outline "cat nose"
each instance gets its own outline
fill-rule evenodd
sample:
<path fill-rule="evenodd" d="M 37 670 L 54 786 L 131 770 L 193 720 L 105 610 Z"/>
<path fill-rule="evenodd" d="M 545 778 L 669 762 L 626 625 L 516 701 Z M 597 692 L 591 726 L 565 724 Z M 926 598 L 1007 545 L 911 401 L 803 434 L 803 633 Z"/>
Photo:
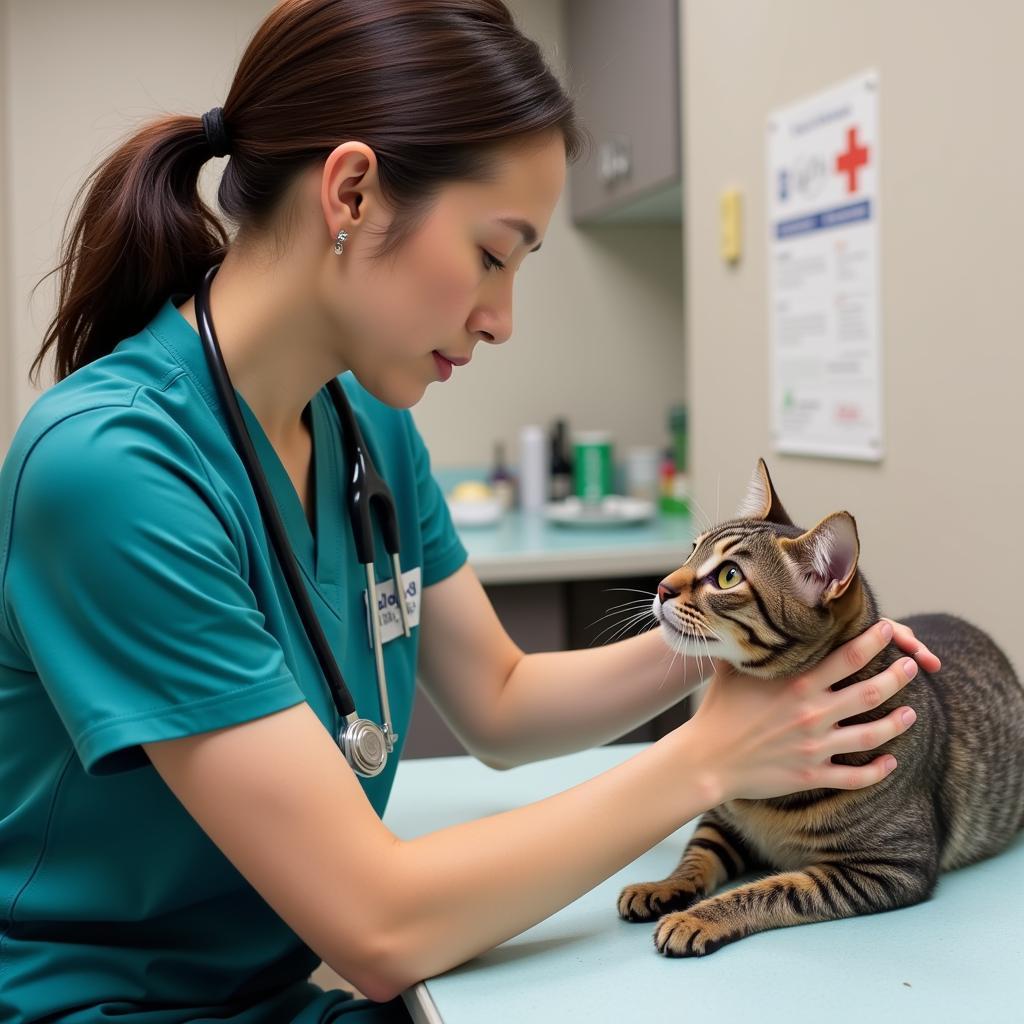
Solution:
<path fill-rule="evenodd" d="M 679 596 L 679 591 L 671 587 L 663 581 L 658 585 L 657 592 L 660 603 L 664 604 L 667 601 Z"/>

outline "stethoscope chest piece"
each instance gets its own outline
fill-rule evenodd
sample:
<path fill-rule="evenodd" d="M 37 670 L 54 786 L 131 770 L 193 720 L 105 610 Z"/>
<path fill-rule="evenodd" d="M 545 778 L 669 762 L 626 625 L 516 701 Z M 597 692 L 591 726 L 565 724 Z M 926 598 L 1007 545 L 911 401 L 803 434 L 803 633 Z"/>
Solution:
<path fill-rule="evenodd" d="M 357 717 L 354 711 L 343 721 L 338 733 L 338 743 L 350 764 L 357 773 L 365 777 L 374 777 L 382 771 L 386 762 L 388 748 L 383 730 L 371 720 Z"/>

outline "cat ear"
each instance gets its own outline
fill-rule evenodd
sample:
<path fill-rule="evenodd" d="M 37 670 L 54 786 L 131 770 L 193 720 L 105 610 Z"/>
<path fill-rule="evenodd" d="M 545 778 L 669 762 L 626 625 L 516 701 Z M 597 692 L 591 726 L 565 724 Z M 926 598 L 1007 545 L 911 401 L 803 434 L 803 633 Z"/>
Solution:
<path fill-rule="evenodd" d="M 846 511 L 831 514 L 798 538 L 778 540 L 779 546 L 793 571 L 793 579 L 799 596 L 809 606 L 826 605 L 844 595 L 855 575 L 859 554 L 859 541 L 855 519 Z"/>
<path fill-rule="evenodd" d="M 749 483 L 747 492 L 736 513 L 736 518 L 760 519 L 782 525 L 794 525 L 778 498 L 771 481 L 765 460 L 760 458 Z"/>

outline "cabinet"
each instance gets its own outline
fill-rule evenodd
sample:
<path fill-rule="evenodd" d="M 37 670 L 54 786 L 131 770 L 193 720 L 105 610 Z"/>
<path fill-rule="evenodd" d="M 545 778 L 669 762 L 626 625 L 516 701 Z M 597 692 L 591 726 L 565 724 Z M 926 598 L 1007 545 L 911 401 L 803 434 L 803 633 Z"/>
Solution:
<path fill-rule="evenodd" d="M 578 118 L 594 139 L 593 151 L 570 167 L 569 196 L 573 219 L 576 224 L 605 223 L 680 222 L 682 214 L 681 175 L 681 136 L 679 51 L 680 0 L 566 0 L 565 25 L 568 85 L 575 99 Z"/>

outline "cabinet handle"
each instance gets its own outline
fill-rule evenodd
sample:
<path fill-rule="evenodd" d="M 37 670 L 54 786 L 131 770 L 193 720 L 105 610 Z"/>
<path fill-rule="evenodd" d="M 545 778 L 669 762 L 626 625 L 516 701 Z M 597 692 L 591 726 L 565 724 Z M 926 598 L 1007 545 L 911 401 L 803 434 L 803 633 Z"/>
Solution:
<path fill-rule="evenodd" d="M 624 136 L 616 136 L 600 144 L 598 154 L 598 175 L 601 182 L 607 186 L 611 186 L 622 180 L 626 179 L 630 176 L 632 168 L 630 140 Z"/>

